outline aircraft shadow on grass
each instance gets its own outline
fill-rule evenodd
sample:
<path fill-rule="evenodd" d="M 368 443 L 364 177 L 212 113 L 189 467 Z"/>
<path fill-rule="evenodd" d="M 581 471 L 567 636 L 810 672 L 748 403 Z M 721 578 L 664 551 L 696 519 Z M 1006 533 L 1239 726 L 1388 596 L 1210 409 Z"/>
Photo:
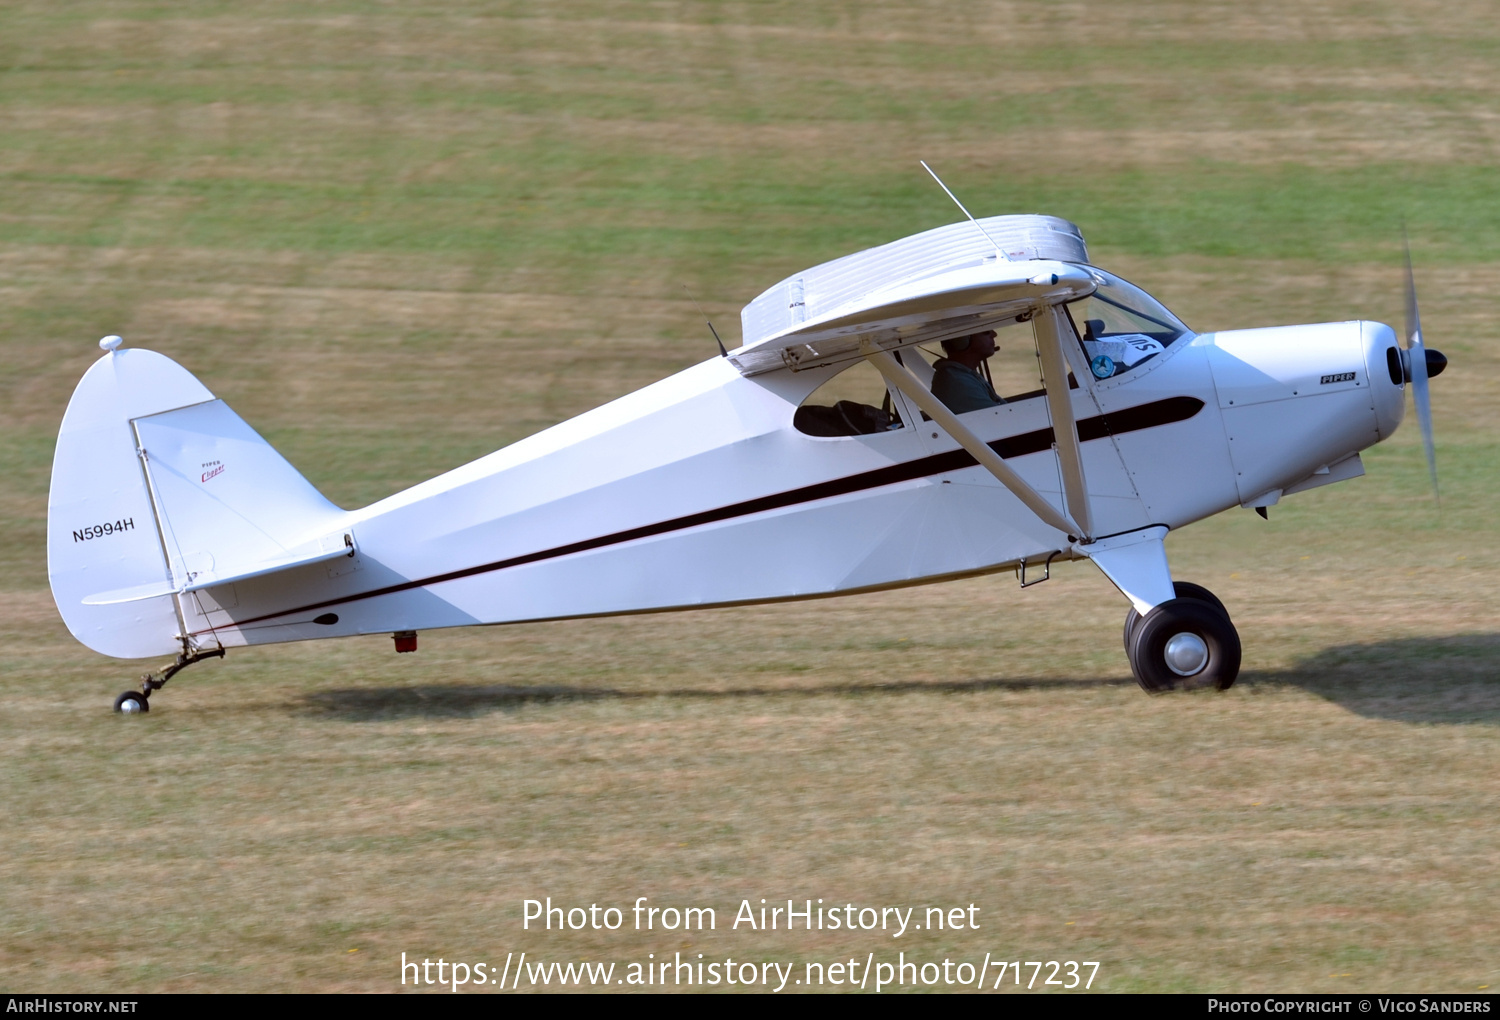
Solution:
<path fill-rule="evenodd" d="M 1469 723 L 1500 724 L 1500 634 L 1474 634 L 1443 638 L 1411 638 L 1328 648 L 1288 669 L 1244 672 L 1235 686 L 1253 691 L 1282 686 L 1295 686 L 1362 716 L 1414 723 Z M 1114 678 L 1017 678 L 878 683 L 829 683 L 795 687 L 750 687 L 719 690 L 703 689 L 630 690 L 569 685 L 440 685 L 334 689 L 305 696 L 301 710 L 347 721 L 369 721 L 406 717 L 463 717 L 553 702 L 643 700 L 655 698 L 723 700 L 841 695 L 877 696 L 923 692 L 964 693 L 997 690 L 1068 690 L 1131 685 L 1130 679 Z"/>
<path fill-rule="evenodd" d="M 634 690 L 564 685 L 436 685 L 404 687 L 339 689 L 311 694 L 303 699 L 302 708 L 353 722 L 409 716 L 468 716 L 494 711 L 513 711 L 525 705 L 567 701 L 613 701 L 663 699 L 684 700 L 728 700 L 766 698 L 799 698 L 835 695 L 882 695 L 922 692 L 969 692 L 994 690 L 1074 689 L 1131 684 L 1129 679 L 1071 680 L 1073 679 L 984 679 L 957 681 L 923 681 L 871 683 L 830 683 L 791 687 L 744 687 L 727 689 L 683 688 Z"/>
<path fill-rule="evenodd" d="M 1469 723 L 1500 724 L 1500 633 L 1481 633 L 1440 637 L 1402 638 L 1368 644 L 1354 644 L 1330 647 L 1286 670 L 1242 672 L 1236 686 L 1257 687 L 1275 685 L 1294 685 L 1362 716 L 1413 723 Z"/>

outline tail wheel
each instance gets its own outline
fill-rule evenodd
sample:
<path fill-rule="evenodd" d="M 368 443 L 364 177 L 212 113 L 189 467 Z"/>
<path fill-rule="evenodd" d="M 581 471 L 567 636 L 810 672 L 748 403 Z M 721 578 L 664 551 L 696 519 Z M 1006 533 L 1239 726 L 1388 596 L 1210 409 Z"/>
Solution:
<path fill-rule="evenodd" d="M 1228 618 L 1228 610 L 1215 594 L 1201 586 L 1190 582 L 1174 581 L 1173 586 L 1176 597 L 1196 599 L 1217 607 Z M 1125 617 L 1123 633 L 1124 648 L 1128 658 L 1131 654 L 1133 633 L 1141 618 L 1133 606 L 1128 609 Z"/>
<path fill-rule="evenodd" d="M 121 693 L 114 701 L 114 711 L 123 714 L 136 714 L 149 712 L 149 700 L 144 694 L 138 691 L 128 691 Z"/>
<path fill-rule="evenodd" d="M 1238 635 L 1227 614 L 1217 605 L 1195 598 L 1177 598 L 1152 608 L 1133 629 L 1128 656 L 1134 673 L 1142 688 L 1149 693 L 1211 686 L 1221 690 L 1229 688 L 1237 678 L 1241 661 L 1241 647 Z"/>

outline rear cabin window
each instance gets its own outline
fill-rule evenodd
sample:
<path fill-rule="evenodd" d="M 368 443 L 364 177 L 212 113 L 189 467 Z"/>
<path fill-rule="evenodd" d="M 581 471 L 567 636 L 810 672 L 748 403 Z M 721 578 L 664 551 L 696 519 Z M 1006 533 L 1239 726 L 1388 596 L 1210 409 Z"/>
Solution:
<path fill-rule="evenodd" d="M 794 427 L 805 434 L 821 437 L 835 437 L 876 434 L 903 428 L 899 406 L 888 390 L 884 378 L 874 366 L 860 358 L 824 383 L 797 409 L 793 421 Z"/>

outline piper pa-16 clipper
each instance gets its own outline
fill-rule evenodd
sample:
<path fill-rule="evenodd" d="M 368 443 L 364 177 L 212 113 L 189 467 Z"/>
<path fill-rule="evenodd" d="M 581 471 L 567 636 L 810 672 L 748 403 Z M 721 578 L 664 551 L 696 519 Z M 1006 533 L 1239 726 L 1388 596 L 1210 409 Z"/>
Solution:
<path fill-rule="evenodd" d="M 1423 347 L 1408 275 L 1408 335 L 1403 346 L 1388 325 L 1356 321 L 1197 334 L 1143 290 L 1091 264 L 1078 227 L 1052 216 L 1016 215 L 958 222 L 811 268 L 773 286 L 742 310 L 742 346 L 358 511 L 329 502 L 229 407 L 176 362 L 110 337 L 75 391 L 61 425 L 50 488 L 48 567 L 56 605 L 74 637 L 97 652 L 126 659 L 176 653 L 176 661 L 117 698 L 117 711 L 147 712 L 150 695 L 180 668 L 233 647 L 386 632 L 407 652 L 423 629 L 749 604 L 862 592 L 1015 569 L 1027 586 L 1061 560 L 1091 559 L 1130 602 L 1123 640 L 1133 672 L 1146 691 L 1233 684 L 1242 652 L 1230 615 L 1210 591 L 1172 579 L 1163 542 L 1169 531 L 1235 506 L 1263 510 L 1287 495 L 1363 474 L 1359 453 L 1397 430 L 1410 383 L 1431 451 L 1427 381 L 1446 361 Z M 932 392 L 934 345 L 990 335 L 1035 354 L 1040 387 L 957 414 Z M 877 403 L 808 401 L 826 382 L 856 366 L 879 370 Z"/>

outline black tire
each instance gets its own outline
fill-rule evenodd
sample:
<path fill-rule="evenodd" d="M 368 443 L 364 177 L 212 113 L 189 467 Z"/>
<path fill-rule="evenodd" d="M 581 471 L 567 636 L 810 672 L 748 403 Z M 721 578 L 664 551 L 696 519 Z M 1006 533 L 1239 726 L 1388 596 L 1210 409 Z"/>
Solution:
<path fill-rule="evenodd" d="M 1135 628 L 1141 619 L 1140 615 L 1132 605 L 1127 610 L 1123 627 L 1123 644 L 1128 659 L 1132 653 L 1132 642 Z"/>
<path fill-rule="evenodd" d="M 1192 582 L 1173 581 L 1174 592 L 1177 598 L 1190 598 L 1205 602 L 1218 608 L 1228 618 L 1228 610 L 1213 592 Z M 1124 647 L 1128 658 L 1131 654 L 1133 633 L 1141 618 L 1139 613 L 1132 607 L 1128 608 L 1124 623 L 1123 634 Z"/>
<path fill-rule="evenodd" d="M 1219 609 L 1226 617 L 1230 617 L 1227 608 L 1213 592 L 1199 585 L 1189 582 L 1176 581 L 1174 585 L 1175 595 L 1179 598 L 1191 598 L 1208 603 Z"/>
<path fill-rule="evenodd" d="M 1141 687 L 1149 693 L 1212 686 L 1220 690 L 1228 689 L 1237 678 L 1241 661 L 1241 647 L 1237 632 L 1227 614 L 1212 604 L 1195 598 L 1178 598 L 1155 607 L 1143 617 L 1134 629 L 1129 657 L 1132 669 Z M 1205 656 L 1201 666 L 1187 676 L 1173 669 L 1167 658 L 1168 642 L 1181 635 L 1194 635 L 1201 640 Z"/>
<path fill-rule="evenodd" d="M 149 699 L 139 691 L 128 691 L 121 693 L 114 701 L 114 712 L 128 714 L 145 713 L 149 712 Z"/>

